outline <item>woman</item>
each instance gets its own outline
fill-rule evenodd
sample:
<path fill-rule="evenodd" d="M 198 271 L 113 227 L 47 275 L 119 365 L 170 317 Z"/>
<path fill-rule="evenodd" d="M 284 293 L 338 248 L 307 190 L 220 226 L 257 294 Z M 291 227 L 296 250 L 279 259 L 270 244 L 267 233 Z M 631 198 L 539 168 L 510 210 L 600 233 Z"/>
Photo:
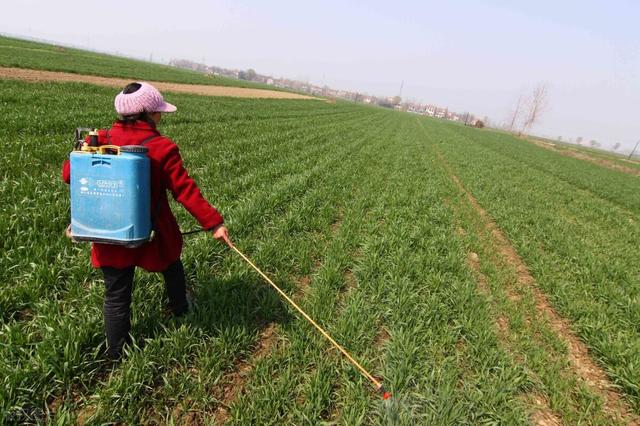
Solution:
<path fill-rule="evenodd" d="M 214 239 L 230 244 L 229 236 L 221 215 L 202 195 L 198 187 L 185 169 L 177 145 L 168 138 L 161 135 L 156 128 L 163 113 L 175 112 L 177 107 L 164 101 L 162 96 L 156 88 L 144 81 L 128 84 L 115 98 L 115 109 L 120 117 L 110 129 L 99 131 L 99 144 L 126 145 L 146 145 L 151 166 L 151 212 L 155 236 L 151 241 L 135 248 L 97 243 L 92 244 L 92 264 L 103 271 L 105 284 L 104 315 L 107 340 L 107 355 L 115 360 L 121 356 L 123 345 L 128 339 L 130 328 L 130 308 L 135 266 L 151 272 L 160 272 L 164 275 L 165 286 L 169 301 L 169 308 L 174 315 L 182 315 L 189 309 L 189 303 L 186 296 L 185 275 L 180 258 L 183 240 L 177 223 L 168 203 L 167 190 L 199 221 L 203 228 L 212 230 Z M 65 161 L 62 174 L 65 182 L 70 183 L 70 161 Z"/>

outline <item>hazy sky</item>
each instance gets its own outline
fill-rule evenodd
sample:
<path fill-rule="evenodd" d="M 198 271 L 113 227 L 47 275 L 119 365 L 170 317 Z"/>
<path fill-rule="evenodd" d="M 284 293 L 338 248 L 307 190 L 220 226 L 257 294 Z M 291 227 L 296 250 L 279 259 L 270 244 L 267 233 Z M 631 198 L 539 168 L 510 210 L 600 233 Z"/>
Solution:
<path fill-rule="evenodd" d="M 528 93 L 538 81 L 548 82 L 550 102 L 535 132 L 553 137 L 596 139 L 608 147 L 617 141 L 630 148 L 640 135 L 640 0 L 527 1 L 507 0 L 409 1 L 269 1 L 148 1 L 3 0 L 0 16 L 0 32 L 43 38 L 90 48 L 159 60 L 183 58 L 230 68 L 253 68 L 260 73 L 294 78 L 377 95 L 396 95 L 404 79 L 403 98 L 434 104 L 462 112 L 467 110 L 498 122 L 505 122 L 520 93 Z"/>

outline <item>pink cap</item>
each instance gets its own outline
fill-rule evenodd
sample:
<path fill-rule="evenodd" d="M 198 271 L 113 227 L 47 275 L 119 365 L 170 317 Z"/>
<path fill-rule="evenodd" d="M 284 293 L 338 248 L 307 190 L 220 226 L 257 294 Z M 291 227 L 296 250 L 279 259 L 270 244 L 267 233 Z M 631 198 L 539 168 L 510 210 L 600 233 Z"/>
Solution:
<path fill-rule="evenodd" d="M 142 86 L 134 92 L 126 94 L 122 92 L 117 95 L 114 102 L 115 108 L 118 114 L 122 116 L 127 116 L 137 114 L 144 112 L 175 112 L 177 108 L 172 104 L 165 102 L 161 94 L 155 87 L 148 83 L 144 82 L 136 82 Z"/>

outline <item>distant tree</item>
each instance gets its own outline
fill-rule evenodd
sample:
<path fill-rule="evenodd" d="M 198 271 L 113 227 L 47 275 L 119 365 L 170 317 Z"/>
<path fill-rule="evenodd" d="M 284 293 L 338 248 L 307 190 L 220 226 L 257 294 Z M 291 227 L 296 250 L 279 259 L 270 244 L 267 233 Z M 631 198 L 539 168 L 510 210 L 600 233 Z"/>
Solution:
<path fill-rule="evenodd" d="M 400 96 L 395 96 L 391 98 L 391 102 L 393 106 L 398 105 L 400 104 L 402 100 Z"/>
<path fill-rule="evenodd" d="M 528 112 L 524 121 L 522 129 L 522 133 L 525 134 L 538 122 L 541 115 L 547 106 L 547 88 L 546 83 L 539 83 L 534 89 L 531 97 L 528 103 Z"/>
<path fill-rule="evenodd" d="M 477 128 L 483 128 L 485 127 L 485 123 L 481 120 L 476 120 L 475 124 L 473 125 Z"/>
<path fill-rule="evenodd" d="M 576 142 L 579 146 L 582 143 L 583 139 L 582 137 L 578 137 L 576 140 Z"/>
<path fill-rule="evenodd" d="M 379 100 L 378 98 L 378 105 L 387 108 L 393 108 L 394 106 L 388 99 L 384 98 L 380 98 Z"/>
<path fill-rule="evenodd" d="M 600 144 L 595 140 L 591 140 L 589 143 L 592 148 L 596 148 L 600 146 Z"/>
<path fill-rule="evenodd" d="M 628 157 L 629 160 L 633 158 L 637 149 L 640 144 L 640 141 L 638 141 L 631 152 Z"/>
<path fill-rule="evenodd" d="M 620 148 L 621 144 L 621 143 L 618 142 L 614 144 L 612 148 L 613 148 L 614 151 L 616 151 Z"/>
<path fill-rule="evenodd" d="M 523 95 L 520 95 L 517 102 L 515 107 L 512 112 L 511 117 L 509 121 L 508 128 L 511 131 L 513 131 L 516 123 L 519 119 L 520 115 L 522 111 L 522 106 L 524 99 Z"/>
<path fill-rule="evenodd" d="M 257 74 L 255 70 L 251 69 L 249 69 L 245 71 L 239 71 L 238 76 L 239 79 L 251 81 L 256 79 Z"/>

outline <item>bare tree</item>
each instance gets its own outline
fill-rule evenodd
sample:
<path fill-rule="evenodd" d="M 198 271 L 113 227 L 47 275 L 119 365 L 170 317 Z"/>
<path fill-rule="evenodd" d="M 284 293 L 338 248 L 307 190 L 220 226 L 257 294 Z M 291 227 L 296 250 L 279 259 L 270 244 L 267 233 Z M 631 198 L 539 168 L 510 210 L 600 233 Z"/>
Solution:
<path fill-rule="evenodd" d="M 524 99 L 523 95 L 520 95 L 513 111 L 509 126 L 509 130 L 512 131 L 514 130 L 514 127 L 518 119 L 521 112 L 522 106 Z"/>
<path fill-rule="evenodd" d="M 613 146 L 614 147 L 612 147 L 614 151 L 616 151 L 620 148 L 621 144 L 620 142 L 616 142 Z"/>
<path fill-rule="evenodd" d="M 529 110 L 524 121 L 521 133 L 525 134 L 536 124 L 547 105 L 547 87 L 546 83 L 541 83 L 535 87 L 527 105 Z"/>
<path fill-rule="evenodd" d="M 630 161 L 634 155 L 636 151 L 636 150 L 640 144 L 640 140 L 639 140 L 634 147 L 630 154 L 628 158 Z"/>

